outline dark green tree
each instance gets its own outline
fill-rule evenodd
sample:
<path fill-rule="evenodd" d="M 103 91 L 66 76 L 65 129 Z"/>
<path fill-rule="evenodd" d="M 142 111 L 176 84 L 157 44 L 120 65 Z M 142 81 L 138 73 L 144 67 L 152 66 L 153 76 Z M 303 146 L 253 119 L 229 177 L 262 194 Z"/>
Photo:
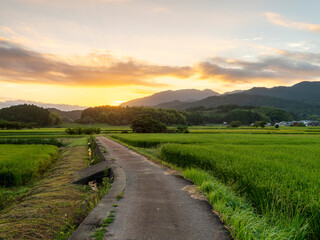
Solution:
<path fill-rule="evenodd" d="M 230 126 L 233 127 L 239 127 L 243 124 L 239 121 L 232 121 L 231 123 L 230 121 Z"/>
<path fill-rule="evenodd" d="M 162 133 L 166 132 L 166 125 L 159 121 L 154 120 L 150 115 L 146 114 L 142 114 L 135 117 L 135 118 L 131 123 L 132 132 L 139 133 Z"/>

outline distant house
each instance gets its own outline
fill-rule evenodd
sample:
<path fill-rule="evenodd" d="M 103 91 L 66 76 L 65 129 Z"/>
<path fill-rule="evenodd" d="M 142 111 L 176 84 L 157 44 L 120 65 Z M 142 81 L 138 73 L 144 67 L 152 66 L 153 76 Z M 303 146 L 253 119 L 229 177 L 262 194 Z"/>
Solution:
<path fill-rule="evenodd" d="M 299 121 L 293 121 L 289 122 L 283 121 L 275 124 L 275 125 L 278 124 L 280 126 L 296 126 L 302 123 L 305 126 L 320 126 L 320 122 L 316 121 L 306 120 L 301 120 Z"/>
<path fill-rule="evenodd" d="M 276 124 L 280 125 L 278 126 L 291 126 L 291 124 L 292 122 L 283 121 Z"/>

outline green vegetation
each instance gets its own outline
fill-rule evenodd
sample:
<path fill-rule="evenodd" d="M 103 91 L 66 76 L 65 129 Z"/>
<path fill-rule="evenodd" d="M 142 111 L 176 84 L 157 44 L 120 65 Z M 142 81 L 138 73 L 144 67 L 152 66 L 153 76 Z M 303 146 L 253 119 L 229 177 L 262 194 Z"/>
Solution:
<path fill-rule="evenodd" d="M 112 212 L 114 212 L 114 210 L 112 210 L 108 217 L 104 220 L 102 226 L 96 229 L 96 230 L 92 237 L 94 237 L 95 240 L 101 240 L 103 239 L 106 232 L 106 228 L 112 223 L 114 222 L 115 216 Z"/>
<path fill-rule="evenodd" d="M 6 169 L 14 169 L 14 184 L 25 184 L 21 186 L 6 186 L 0 188 L 0 239 L 68 239 L 71 234 L 109 189 L 110 185 L 109 179 L 105 178 L 98 186 L 99 191 L 94 191 L 88 186 L 80 186 L 72 184 L 74 173 L 86 167 L 89 161 L 88 154 L 88 141 L 87 137 L 76 135 L 69 135 L 65 133 L 65 128 L 40 128 L 42 129 L 14 130 L 0 130 L 0 172 L 2 172 Z M 113 130 L 114 127 L 104 126 L 104 130 Z M 61 146 L 57 153 L 57 147 L 52 145 Z M 121 127 L 119 131 L 127 128 Z M 6 183 L 8 179 L 6 174 Z"/>
<path fill-rule="evenodd" d="M 230 121 L 230 126 L 233 127 L 239 127 L 243 124 L 239 121 L 232 121 L 231 123 Z"/>
<path fill-rule="evenodd" d="M 82 111 L 82 110 L 63 111 L 60 110 L 55 108 L 48 108 L 47 110 L 51 113 L 57 113 L 61 118 L 63 123 L 72 123 L 79 119 L 80 119 Z"/>
<path fill-rule="evenodd" d="M 245 125 L 249 125 L 257 121 L 264 121 L 274 123 L 282 121 L 291 121 L 295 118 L 293 115 L 283 110 L 275 108 L 268 107 L 240 106 L 233 104 L 229 105 L 225 105 L 219 106 L 215 108 L 205 107 L 197 107 L 185 110 L 193 113 L 198 115 L 198 118 L 201 123 L 220 123 L 227 122 L 229 123 L 233 121 L 239 121 Z"/>
<path fill-rule="evenodd" d="M 101 129 L 96 127 L 92 127 L 86 128 L 77 127 L 75 128 L 68 128 L 64 131 L 67 133 L 71 135 L 78 135 L 85 134 L 89 135 L 94 134 L 99 134 L 101 131 Z"/>
<path fill-rule="evenodd" d="M 290 121 L 294 119 L 293 115 L 283 110 L 269 107 L 256 107 L 232 105 L 224 105 L 213 108 L 211 107 L 195 107 L 180 112 L 176 110 L 147 107 L 122 107 L 104 106 L 86 109 L 82 112 L 81 119 L 77 122 L 90 124 L 93 123 L 107 123 L 111 125 L 129 125 L 138 115 L 150 115 L 152 119 L 159 121 L 169 126 L 177 124 L 184 125 L 198 125 L 208 123 L 219 123 L 235 121 L 241 121 L 242 124 L 249 125 L 257 121 L 265 121 L 275 123 L 281 121 Z"/>
<path fill-rule="evenodd" d="M 46 126 L 60 124 L 61 122 L 61 117 L 56 113 L 54 113 L 50 114 L 50 112 L 44 108 L 33 105 L 29 105 L 26 104 L 22 105 L 18 105 L 0 109 L 0 119 L 5 120 L 11 122 L 15 122 L 30 123 L 37 126 Z"/>
<path fill-rule="evenodd" d="M 123 198 L 124 192 L 123 190 L 121 193 L 117 194 L 117 196 L 116 196 L 118 201 Z"/>
<path fill-rule="evenodd" d="M 248 201 L 238 196 L 237 193 L 203 170 L 193 169 L 188 169 L 184 171 L 184 177 L 192 181 L 197 185 L 200 186 L 200 190 L 206 195 L 210 203 L 220 215 L 222 220 L 230 227 L 228 228 L 232 234 L 237 239 L 247 239 L 254 240 L 259 239 L 263 240 L 288 239 L 295 239 L 294 233 L 281 228 L 275 222 L 274 226 L 270 225 L 265 219 L 260 216 Z"/>
<path fill-rule="evenodd" d="M 81 116 L 80 123 L 106 123 L 112 125 L 128 125 L 136 116 L 144 114 L 148 114 L 154 119 L 163 123 L 167 125 L 178 124 L 186 124 L 186 119 L 183 114 L 175 110 L 170 110 L 153 108 L 149 107 L 127 107 L 105 106 L 101 106 L 99 107 L 89 108 L 84 110 Z"/>
<path fill-rule="evenodd" d="M 257 95 L 251 95 L 243 93 L 238 93 L 234 94 L 230 94 L 218 96 L 212 96 L 199 101 L 193 102 L 182 102 L 179 104 L 175 104 L 172 108 L 179 110 L 183 110 L 200 107 L 212 108 L 216 108 L 220 106 L 227 105 L 232 105 L 236 104 L 242 106 L 264 106 L 272 108 L 281 109 L 287 112 L 292 113 L 297 116 L 298 119 L 308 119 L 308 117 L 315 114 L 319 114 L 320 109 L 319 105 L 314 105 L 312 102 L 311 104 L 299 101 L 294 101 L 276 97 Z M 299 98 L 301 99 L 305 98 L 307 92 L 303 92 L 303 97 Z M 168 104 L 158 104 L 159 107 L 164 107 Z"/>
<path fill-rule="evenodd" d="M 135 117 L 133 121 L 131 123 L 132 132 L 139 133 L 162 133 L 166 132 L 166 126 L 162 122 L 154 120 L 151 116 L 146 114 L 142 114 Z"/>
<path fill-rule="evenodd" d="M 95 137 L 91 136 L 90 137 L 88 140 L 88 144 L 89 150 L 88 148 L 89 154 L 89 165 L 93 165 L 98 163 L 102 161 L 104 161 L 103 156 L 102 156 L 100 151 L 98 151 L 98 148 Z M 105 147 L 103 151 L 106 151 Z"/>
<path fill-rule="evenodd" d="M 311 130 L 311 129 L 303 131 L 304 132 L 293 130 L 278 130 L 273 127 L 273 130 L 267 129 L 258 129 L 252 128 L 248 129 L 244 128 L 230 129 L 225 128 L 221 129 L 202 129 L 194 130 L 190 129 L 191 133 L 187 135 L 183 134 L 144 134 L 143 136 L 139 134 L 113 134 L 112 137 L 125 143 L 137 147 L 146 148 L 155 147 L 162 144 L 167 143 L 192 144 L 196 143 L 201 144 L 213 143 L 228 144 L 255 145 L 273 144 L 276 145 L 286 145 L 319 144 L 319 136 L 317 136 L 320 132 L 315 129 Z M 303 136 L 299 134 L 304 133 Z M 311 131 L 310 133 L 306 131 Z"/>
<path fill-rule="evenodd" d="M 3 129 L 11 130 L 9 129 L 15 129 L 19 130 L 24 128 L 28 128 L 31 129 L 37 126 L 36 125 L 35 123 L 28 123 L 16 122 L 12 122 L 4 120 L 1 120 L 0 118 L 0 127 L 1 131 Z"/>
<path fill-rule="evenodd" d="M 60 147 L 63 145 L 61 141 L 60 141 L 55 138 L 21 138 L 17 139 L 11 138 L 7 139 L 5 138 L 1 139 L 0 137 L 0 144 L 34 144 L 49 145 L 53 145 L 59 147 Z"/>
<path fill-rule="evenodd" d="M 0 186 L 4 186 L 8 187 L 13 186 L 17 186 L 25 184 L 32 179 L 40 175 L 51 165 L 57 154 L 57 146 L 33 145 L 0 145 Z"/>
<path fill-rule="evenodd" d="M 198 134 L 192 133 L 188 135 L 180 134 L 169 135 L 165 134 L 125 134 L 113 135 L 112 137 L 133 146 L 146 148 L 159 147 L 155 149 L 142 149 L 147 153 L 159 158 L 163 161 L 185 172 L 186 176 L 200 186 L 202 191 L 207 195 L 209 200 L 222 216 L 223 220 L 229 225 L 234 236 L 240 239 L 318 239 L 320 235 L 320 202 L 319 197 L 320 175 L 319 148 L 320 138 L 316 135 L 299 134 L 298 129 L 295 135 L 281 134 L 281 130 L 275 130 L 278 134 L 268 134 L 271 130 L 258 129 L 260 134 L 242 134 L 250 130 L 240 128 L 232 134 L 219 130 L 213 132 L 223 132 L 219 134 Z M 313 131 L 318 131 L 314 127 Z M 243 133 L 239 134 L 240 129 Z"/>

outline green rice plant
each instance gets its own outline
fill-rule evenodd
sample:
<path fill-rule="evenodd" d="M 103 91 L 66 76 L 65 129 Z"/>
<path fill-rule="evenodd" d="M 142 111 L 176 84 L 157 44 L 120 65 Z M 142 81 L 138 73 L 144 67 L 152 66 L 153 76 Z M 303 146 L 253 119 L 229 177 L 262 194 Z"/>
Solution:
<path fill-rule="evenodd" d="M 316 135 L 292 135 L 270 134 L 242 134 L 236 133 L 232 134 L 228 133 L 220 133 L 216 132 L 218 133 L 204 134 L 195 133 L 185 134 L 117 134 L 113 134 L 111 138 L 118 140 L 135 147 L 148 148 L 152 148 L 160 145 L 166 143 L 193 144 L 218 144 L 251 145 L 266 145 L 270 144 L 277 145 L 310 145 L 320 144 L 320 138 Z"/>
<path fill-rule="evenodd" d="M 222 220 L 229 226 L 233 226 L 229 230 L 234 238 L 239 239 L 253 240 L 260 239 L 267 239 L 271 240 L 282 239 L 280 240 L 289 239 L 297 239 L 296 229 L 289 226 L 283 227 L 277 226 L 277 224 L 269 224 L 265 218 L 256 213 L 254 208 L 242 198 L 238 197 L 234 191 L 224 185 L 205 171 L 194 169 L 186 169 L 183 176 L 192 181 L 197 185 L 200 186 L 200 190 L 206 195 L 210 203 L 220 215 Z"/>
<path fill-rule="evenodd" d="M 55 138 L 20 138 L 14 139 L 16 138 L 2 139 L 0 137 L 0 144 L 33 144 L 50 145 L 54 145 L 60 147 L 63 145 L 61 141 L 60 141 Z"/>
<path fill-rule="evenodd" d="M 56 146 L 48 145 L 0 145 L 0 186 L 4 187 L 5 186 L 7 187 L 23 185 L 42 174 L 51 164 L 57 155 L 58 148 Z"/>

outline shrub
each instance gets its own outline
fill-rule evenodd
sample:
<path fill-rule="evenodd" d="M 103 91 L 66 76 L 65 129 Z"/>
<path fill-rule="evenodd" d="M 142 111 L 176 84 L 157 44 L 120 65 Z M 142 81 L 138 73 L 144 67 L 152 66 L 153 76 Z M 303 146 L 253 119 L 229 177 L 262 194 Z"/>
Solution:
<path fill-rule="evenodd" d="M 100 130 L 102 129 L 93 127 L 88 128 L 84 128 L 79 127 L 75 128 L 68 128 L 64 131 L 67 131 L 65 132 L 71 135 L 80 135 L 84 133 L 85 134 L 90 135 L 95 133 L 98 134 L 102 131 Z"/>
<path fill-rule="evenodd" d="M 188 126 L 178 126 L 176 131 L 178 132 L 176 133 L 189 133 Z"/>
<path fill-rule="evenodd" d="M 230 124 L 231 127 L 238 127 L 242 125 L 240 121 L 232 121 Z"/>
<path fill-rule="evenodd" d="M 166 133 L 177 133 L 177 130 L 175 129 L 168 129 L 167 128 Z"/>
<path fill-rule="evenodd" d="M 0 129 L 14 129 L 19 130 L 24 128 L 28 128 L 31 129 L 37 126 L 37 124 L 35 123 L 30 123 L 18 122 L 14 122 L 3 120 L 0 119 Z"/>

